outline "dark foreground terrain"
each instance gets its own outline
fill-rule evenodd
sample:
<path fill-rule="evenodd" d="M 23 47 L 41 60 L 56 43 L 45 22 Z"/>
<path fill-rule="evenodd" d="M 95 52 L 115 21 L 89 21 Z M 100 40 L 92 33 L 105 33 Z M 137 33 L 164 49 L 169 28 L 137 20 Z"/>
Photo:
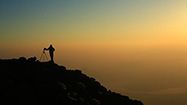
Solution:
<path fill-rule="evenodd" d="M 135 100 L 129 99 L 129 97 L 118 94 L 119 93 L 112 92 L 104 87 L 97 81 L 93 78 L 89 77 L 81 72 L 80 70 L 68 70 L 63 66 L 58 66 L 57 64 L 49 62 L 42 62 L 36 61 L 36 58 L 31 58 L 27 59 L 23 57 L 18 59 L 0 60 L 0 91 L 1 99 L 0 104 L 3 105 L 44 105 L 42 104 L 51 105 L 143 105 L 143 103 L 139 101 Z"/>

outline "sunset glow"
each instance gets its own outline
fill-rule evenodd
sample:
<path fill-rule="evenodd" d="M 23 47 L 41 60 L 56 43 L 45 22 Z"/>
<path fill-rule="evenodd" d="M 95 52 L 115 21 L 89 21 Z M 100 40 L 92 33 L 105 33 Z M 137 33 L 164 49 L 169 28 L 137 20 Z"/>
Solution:
<path fill-rule="evenodd" d="M 103 85 L 112 90 L 128 96 L 134 99 L 139 99 L 146 105 L 187 105 L 187 20 L 187 0 L 14 0 L 0 0 L 0 49 L 0 59 L 18 58 L 21 56 L 30 57 L 35 56 L 39 59 L 44 47 L 48 47 L 51 43 L 55 48 L 55 62 L 58 64 L 63 65 L 70 69 L 81 69 L 84 73 L 97 79 Z"/>

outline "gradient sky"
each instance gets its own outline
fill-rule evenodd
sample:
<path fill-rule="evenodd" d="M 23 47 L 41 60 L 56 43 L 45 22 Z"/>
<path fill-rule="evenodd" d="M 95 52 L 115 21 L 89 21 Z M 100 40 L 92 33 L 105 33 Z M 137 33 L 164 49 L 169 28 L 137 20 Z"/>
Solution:
<path fill-rule="evenodd" d="M 146 105 L 187 105 L 187 20 L 187 0 L 0 0 L 0 59 L 17 58 L 21 56 L 30 57 L 35 56 L 39 59 L 43 48 L 53 44 L 56 49 L 55 54 L 55 61 L 59 64 L 71 69 L 81 69 L 86 74 L 95 78 L 108 88 L 112 90 L 128 96 L 131 98 L 141 100 Z"/>

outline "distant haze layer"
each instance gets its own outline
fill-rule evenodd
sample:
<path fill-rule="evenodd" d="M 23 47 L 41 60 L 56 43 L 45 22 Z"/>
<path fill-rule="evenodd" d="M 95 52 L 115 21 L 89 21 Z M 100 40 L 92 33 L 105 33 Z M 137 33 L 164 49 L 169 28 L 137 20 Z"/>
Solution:
<path fill-rule="evenodd" d="M 98 1 L 94 0 L 90 1 L 80 0 L 28 0 L 19 0 L 15 1 L 9 0 L 1 0 L 0 3 L 0 50 L 0 59 L 17 58 L 21 56 L 29 57 L 36 56 L 39 60 L 44 47 L 48 48 L 51 43 L 55 48 L 55 62 L 60 65 L 64 65 L 69 69 L 81 69 L 86 74 L 93 77 L 109 89 L 142 101 L 146 105 L 187 105 L 187 20 L 187 0 L 106 0 Z M 49 59 L 48 51 L 46 53 Z"/>

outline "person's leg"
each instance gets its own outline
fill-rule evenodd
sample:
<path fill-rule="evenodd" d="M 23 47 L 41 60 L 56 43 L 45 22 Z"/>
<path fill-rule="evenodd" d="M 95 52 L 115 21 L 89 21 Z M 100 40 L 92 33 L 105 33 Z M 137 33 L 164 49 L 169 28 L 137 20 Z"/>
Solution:
<path fill-rule="evenodd" d="M 53 57 L 53 52 L 50 52 L 51 61 L 54 62 Z"/>

